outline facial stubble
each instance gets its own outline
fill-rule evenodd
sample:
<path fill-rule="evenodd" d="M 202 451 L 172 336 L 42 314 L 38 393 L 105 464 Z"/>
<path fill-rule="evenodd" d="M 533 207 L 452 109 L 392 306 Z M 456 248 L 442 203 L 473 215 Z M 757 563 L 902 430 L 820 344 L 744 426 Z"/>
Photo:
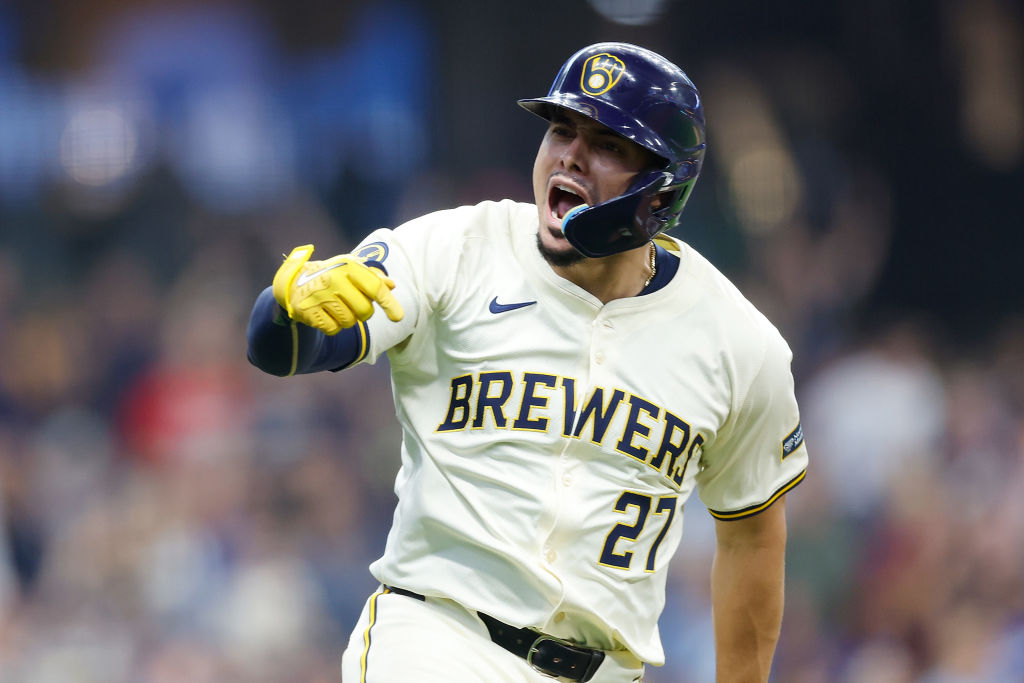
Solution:
<path fill-rule="evenodd" d="M 575 249 L 563 250 L 555 250 L 548 247 L 544 244 L 538 231 L 536 239 L 538 250 L 543 258 L 550 266 L 557 267 L 565 267 L 574 265 L 580 263 L 587 257 Z"/>

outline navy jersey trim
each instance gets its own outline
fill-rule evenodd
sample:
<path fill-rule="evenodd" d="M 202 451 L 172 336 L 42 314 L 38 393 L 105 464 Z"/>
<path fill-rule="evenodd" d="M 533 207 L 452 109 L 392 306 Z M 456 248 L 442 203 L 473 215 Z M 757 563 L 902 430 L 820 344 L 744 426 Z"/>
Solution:
<path fill-rule="evenodd" d="M 727 521 L 731 521 L 753 516 L 767 509 L 783 495 L 799 484 L 804 478 L 806 474 L 806 468 L 795 477 L 775 491 L 765 502 L 753 505 L 734 511 L 720 511 L 709 509 L 710 514 L 716 519 Z"/>
<path fill-rule="evenodd" d="M 656 271 L 655 276 L 651 282 L 640 292 L 640 296 L 646 295 L 652 293 L 661 289 L 669 283 L 679 268 L 681 261 L 680 257 L 661 246 L 655 242 L 656 258 Z"/>

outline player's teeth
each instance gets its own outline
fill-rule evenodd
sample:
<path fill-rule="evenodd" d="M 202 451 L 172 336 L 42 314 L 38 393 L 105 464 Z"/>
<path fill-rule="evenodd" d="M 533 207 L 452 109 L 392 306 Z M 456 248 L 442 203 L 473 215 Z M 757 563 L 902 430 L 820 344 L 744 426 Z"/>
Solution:
<path fill-rule="evenodd" d="M 556 185 L 557 189 L 572 194 L 576 196 L 580 196 L 577 192 L 570 188 L 563 185 Z"/>

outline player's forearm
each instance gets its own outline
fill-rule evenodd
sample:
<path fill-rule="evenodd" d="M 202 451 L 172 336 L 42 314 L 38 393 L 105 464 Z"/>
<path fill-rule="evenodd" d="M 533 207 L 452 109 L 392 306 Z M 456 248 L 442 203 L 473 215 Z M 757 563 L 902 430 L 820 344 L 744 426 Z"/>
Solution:
<path fill-rule="evenodd" d="M 752 553 L 719 548 L 716 554 L 712 574 L 712 593 L 714 608 L 714 625 L 718 683 L 765 683 L 768 679 L 772 660 L 780 631 L 784 599 L 784 574 L 782 553 L 772 548 L 763 548 Z"/>
<path fill-rule="evenodd" d="M 251 313 L 247 331 L 247 356 L 250 363 L 267 373 L 279 376 L 308 373 L 345 367 L 354 361 L 359 355 L 363 341 L 357 328 L 349 328 L 334 336 L 328 336 L 307 326 L 291 321 L 275 300 L 269 287 L 258 296 Z"/>
<path fill-rule="evenodd" d="M 784 603 L 784 567 L 786 536 L 784 510 L 780 503 L 750 520 L 719 523 L 718 540 L 711 578 L 718 683 L 765 683 L 769 677 L 770 669 L 780 630 Z"/>

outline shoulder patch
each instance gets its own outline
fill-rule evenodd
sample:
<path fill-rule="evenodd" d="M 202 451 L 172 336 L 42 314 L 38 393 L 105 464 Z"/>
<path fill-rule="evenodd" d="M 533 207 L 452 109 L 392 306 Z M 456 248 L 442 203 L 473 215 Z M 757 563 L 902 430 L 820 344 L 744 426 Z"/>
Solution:
<path fill-rule="evenodd" d="M 787 435 L 781 442 L 781 457 L 784 459 L 795 451 L 803 444 L 804 438 L 802 428 L 802 423 L 798 423 L 794 430 Z"/>
<path fill-rule="evenodd" d="M 387 245 L 383 242 L 374 242 L 364 246 L 357 251 L 355 255 L 363 259 L 375 261 L 382 263 L 386 258 L 389 252 Z"/>

